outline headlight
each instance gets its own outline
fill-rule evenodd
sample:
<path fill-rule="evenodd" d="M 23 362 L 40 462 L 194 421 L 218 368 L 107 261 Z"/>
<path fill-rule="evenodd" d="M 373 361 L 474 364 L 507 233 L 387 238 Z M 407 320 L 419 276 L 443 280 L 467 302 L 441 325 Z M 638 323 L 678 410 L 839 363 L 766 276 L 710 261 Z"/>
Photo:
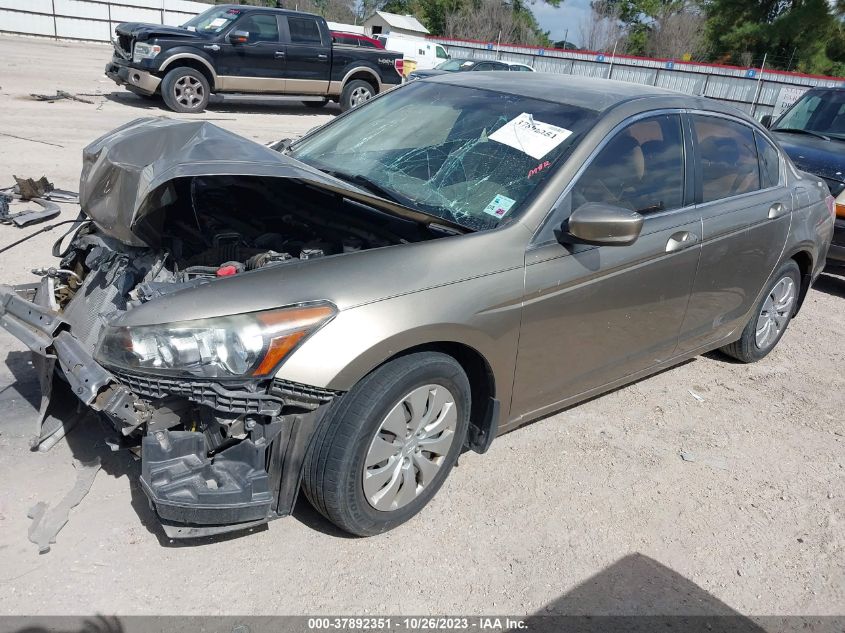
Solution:
<path fill-rule="evenodd" d="M 145 59 L 151 59 L 155 57 L 160 53 L 161 49 L 160 45 L 151 45 L 146 43 L 138 42 L 134 44 L 133 53 L 133 62 L 139 62 Z"/>
<path fill-rule="evenodd" d="M 260 377 L 269 375 L 295 347 L 311 333 L 336 315 L 336 309 L 330 304 L 311 305 L 214 318 L 175 322 L 161 325 L 129 327 L 118 326 L 106 328 L 100 338 L 95 357 L 102 365 L 131 370 L 170 375 L 183 375 L 206 378 Z"/>

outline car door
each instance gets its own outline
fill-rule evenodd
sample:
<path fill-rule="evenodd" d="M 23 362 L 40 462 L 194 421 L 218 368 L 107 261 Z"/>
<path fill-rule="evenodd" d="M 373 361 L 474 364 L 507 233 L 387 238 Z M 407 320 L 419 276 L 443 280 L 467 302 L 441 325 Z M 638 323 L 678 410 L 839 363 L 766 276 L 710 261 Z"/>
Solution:
<path fill-rule="evenodd" d="M 331 42 L 327 41 L 315 17 L 307 15 L 288 15 L 283 18 L 286 24 L 286 42 L 285 46 L 287 90 L 295 94 L 328 94 L 332 55 Z"/>
<path fill-rule="evenodd" d="M 778 150 L 748 123 L 729 116 L 702 113 L 689 115 L 690 133 L 694 142 L 696 162 L 696 194 L 703 221 L 702 256 L 681 337 L 679 351 L 690 351 L 723 339 L 745 325 L 747 316 L 768 278 L 781 258 L 789 230 L 793 205 L 792 193 L 787 186 Z"/>
<path fill-rule="evenodd" d="M 511 415 L 512 419 L 544 411 L 564 401 L 653 366 L 674 356 L 699 258 L 700 214 L 693 202 L 686 157 L 689 150 L 678 111 L 637 117 L 609 135 L 604 144 L 576 179 L 526 253 L 525 295 Z M 555 232 L 573 211 L 586 203 L 603 203 L 638 211 L 644 218 L 641 234 L 632 245 L 620 246 L 578 244 L 555 240 Z"/>
<path fill-rule="evenodd" d="M 284 50 L 280 40 L 280 31 L 276 15 L 268 12 L 249 12 L 236 21 L 231 27 L 227 36 L 219 45 L 220 49 L 216 54 L 219 83 L 224 91 L 265 92 L 285 92 L 285 68 Z M 233 41 L 232 34 L 236 32 L 245 32 L 248 36 L 245 42 Z"/>

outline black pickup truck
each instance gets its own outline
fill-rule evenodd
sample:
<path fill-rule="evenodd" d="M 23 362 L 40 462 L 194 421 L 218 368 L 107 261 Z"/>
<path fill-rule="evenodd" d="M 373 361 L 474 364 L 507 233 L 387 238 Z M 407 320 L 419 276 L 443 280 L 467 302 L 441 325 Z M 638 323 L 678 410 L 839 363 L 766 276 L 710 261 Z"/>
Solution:
<path fill-rule="evenodd" d="M 106 67 L 106 75 L 136 94 L 152 97 L 160 94 L 167 106 L 176 112 L 200 112 L 204 110 L 211 94 L 263 96 L 301 101 L 310 106 L 320 107 L 330 100 L 337 101 L 345 111 L 402 82 L 402 55 L 384 50 L 334 45 L 328 25 L 322 17 L 301 12 L 241 5 L 216 5 L 179 27 L 137 23 L 122 23 L 115 30 L 114 55 Z"/>

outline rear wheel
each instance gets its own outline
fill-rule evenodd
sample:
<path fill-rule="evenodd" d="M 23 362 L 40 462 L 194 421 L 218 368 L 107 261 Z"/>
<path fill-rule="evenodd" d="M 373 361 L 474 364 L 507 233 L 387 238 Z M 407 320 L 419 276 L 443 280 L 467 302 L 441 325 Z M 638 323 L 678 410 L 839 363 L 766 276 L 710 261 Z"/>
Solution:
<path fill-rule="evenodd" d="M 373 86 L 365 80 L 353 80 L 346 84 L 342 92 L 340 99 L 340 107 L 343 112 L 367 102 L 375 96 L 376 92 Z"/>
<path fill-rule="evenodd" d="M 797 307 L 800 285 L 800 270 L 796 262 L 790 259 L 782 264 L 774 276 L 739 340 L 722 348 L 723 352 L 745 363 L 755 362 L 762 359 L 772 351 L 783 335 Z"/>
<path fill-rule="evenodd" d="M 166 74 L 161 84 L 161 94 L 167 106 L 173 111 L 185 113 L 198 113 L 204 111 L 208 103 L 210 95 L 210 87 L 208 81 L 202 73 L 194 69 L 186 67 L 179 67 L 171 70 Z"/>
<path fill-rule="evenodd" d="M 305 495 L 317 510 L 341 529 L 360 536 L 382 533 L 402 524 L 421 510 L 436 493 L 450 472 L 461 451 L 467 431 L 470 409 L 470 386 L 462 367 L 450 356 L 431 351 L 401 357 L 375 370 L 335 403 L 321 422 L 306 458 L 303 481 Z"/>

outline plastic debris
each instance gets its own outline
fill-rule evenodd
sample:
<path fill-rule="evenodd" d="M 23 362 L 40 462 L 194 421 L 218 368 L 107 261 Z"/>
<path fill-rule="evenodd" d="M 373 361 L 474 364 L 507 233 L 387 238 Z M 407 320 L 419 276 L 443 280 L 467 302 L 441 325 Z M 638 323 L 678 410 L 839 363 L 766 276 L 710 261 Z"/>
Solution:
<path fill-rule="evenodd" d="M 50 549 L 50 545 L 56 542 L 56 535 L 68 522 L 70 510 L 81 502 L 90 490 L 94 480 L 101 467 L 101 462 L 98 456 L 94 461 L 87 463 L 75 461 L 74 465 L 77 470 L 77 478 L 73 487 L 67 494 L 56 506 L 51 508 L 48 503 L 41 501 L 31 508 L 27 516 L 33 520 L 30 526 L 28 536 L 30 541 L 37 545 L 40 553 L 47 553 Z"/>

